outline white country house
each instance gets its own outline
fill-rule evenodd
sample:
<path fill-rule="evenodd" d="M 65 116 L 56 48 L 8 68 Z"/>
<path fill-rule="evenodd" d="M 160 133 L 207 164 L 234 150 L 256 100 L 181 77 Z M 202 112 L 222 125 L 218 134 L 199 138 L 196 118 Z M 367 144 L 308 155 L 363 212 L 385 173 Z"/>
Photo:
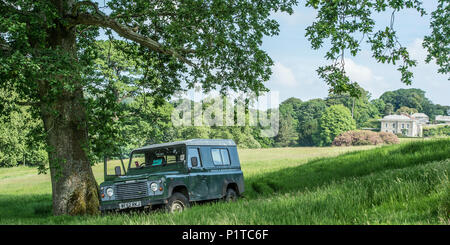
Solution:
<path fill-rule="evenodd" d="M 422 127 L 423 123 L 417 119 L 411 116 L 403 115 L 388 115 L 379 120 L 381 123 L 381 132 L 390 132 L 396 134 L 402 134 L 406 136 L 413 137 L 422 137 Z"/>
<path fill-rule="evenodd" d="M 436 122 L 439 123 L 450 124 L 450 116 L 441 115 L 437 115 L 435 119 Z"/>

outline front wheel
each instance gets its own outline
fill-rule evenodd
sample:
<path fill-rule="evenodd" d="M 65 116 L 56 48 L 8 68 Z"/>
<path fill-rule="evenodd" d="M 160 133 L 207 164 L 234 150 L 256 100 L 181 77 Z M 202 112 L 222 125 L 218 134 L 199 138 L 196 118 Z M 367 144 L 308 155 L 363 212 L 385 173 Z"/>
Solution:
<path fill-rule="evenodd" d="M 172 213 L 181 212 L 190 207 L 189 202 L 187 197 L 181 193 L 177 192 L 175 193 L 173 193 L 171 197 L 169 199 L 167 204 L 166 205 L 166 211 L 170 213 Z"/>
<path fill-rule="evenodd" d="M 225 196 L 224 199 L 227 202 L 233 202 L 237 200 L 238 196 L 235 190 L 231 188 L 228 188 Z"/>

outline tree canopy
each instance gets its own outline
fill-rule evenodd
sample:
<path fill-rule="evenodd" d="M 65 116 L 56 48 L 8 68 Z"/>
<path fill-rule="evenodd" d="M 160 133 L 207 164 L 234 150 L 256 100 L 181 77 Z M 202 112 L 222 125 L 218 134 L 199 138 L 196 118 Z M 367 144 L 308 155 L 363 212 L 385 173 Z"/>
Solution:
<path fill-rule="evenodd" d="M 356 122 L 357 126 L 359 127 L 372 118 L 379 118 L 380 116 L 379 112 L 374 104 L 370 102 L 370 97 L 371 97 L 370 93 L 359 86 L 357 86 L 360 96 L 356 98 L 351 96 L 350 93 L 344 93 L 340 95 L 331 94 L 326 98 L 326 102 L 328 106 L 342 104 L 348 108 L 351 112 L 352 117 Z"/>
<path fill-rule="evenodd" d="M 409 113 L 414 112 L 419 112 L 427 114 L 430 118 L 434 119 L 435 115 L 446 115 L 448 106 L 444 106 L 432 103 L 425 95 L 425 91 L 420 89 L 412 88 L 410 89 L 399 89 L 394 91 L 390 91 L 383 93 L 380 97 L 381 101 L 382 99 L 386 105 L 391 105 L 393 110 L 389 109 L 390 115 L 395 111 L 406 112 L 405 109 L 409 108 Z M 406 108 L 401 109 L 405 106 Z"/>
<path fill-rule="evenodd" d="M 333 105 L 326 109 L 322 115 L 319 121 L 320 134 L 319 135 L 320 138 L 319 145 L 324 146 L 331 145 L 335 137 L 342 133 L 351 130 L 355 130 L 356 126 L 355 120 L 351 117 L 351 113 L 349 109 L 342 105 Z"/>

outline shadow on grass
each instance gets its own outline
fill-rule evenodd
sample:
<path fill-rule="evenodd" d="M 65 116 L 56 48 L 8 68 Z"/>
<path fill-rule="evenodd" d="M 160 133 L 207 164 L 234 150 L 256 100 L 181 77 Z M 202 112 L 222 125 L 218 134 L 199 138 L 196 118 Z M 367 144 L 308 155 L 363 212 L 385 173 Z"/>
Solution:
<path fill-rule="evenodd" d="M 50 194 L 44 194 L 22 195 L 0 195 L 0 219 L 10 219 L 33 218 L 40 218 L 47 217 L 52 215 L 52 198 Z"/>
<path fill-rule="evenodd" d="M 0 194 L 0 224 L 65 224 L 69 222 L 76 224 L 84 220 L 83 216 L 53 216 L 52 211 L 52 196 L 48 194 L 20 195 L 4 195 Z M 150 208 L 143 208 L 129 209 L 118 211 L 111 211 L 103 213 L 98 216 L 91 216 L 87 219 L 99 220 L 99 221 L 111 215 L 142 215 L 164 213 L 166 212 L 165 206 L 161 205 Z M 206 201 L 204 202 L 193 203 L 192 206 L 202 205 L 206 203 L 215 203 L 219 201 Z"/>

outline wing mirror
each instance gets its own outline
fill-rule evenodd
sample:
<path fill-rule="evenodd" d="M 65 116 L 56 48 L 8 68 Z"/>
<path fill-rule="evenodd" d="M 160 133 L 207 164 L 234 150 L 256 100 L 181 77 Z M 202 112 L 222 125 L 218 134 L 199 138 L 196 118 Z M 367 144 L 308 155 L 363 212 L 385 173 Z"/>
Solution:
<path fill-rule="evenodd" d="M 120 166 L 116 166 L 115 169 L 115 175 L 117 176 L 121 176 L 121 167 Z"/>
<path fill-rule="evenodd" d="M 198 166 L 198 162 L 197 157 L 191 157 L 191 161 L 192 167 L 197 167 Z"/>

